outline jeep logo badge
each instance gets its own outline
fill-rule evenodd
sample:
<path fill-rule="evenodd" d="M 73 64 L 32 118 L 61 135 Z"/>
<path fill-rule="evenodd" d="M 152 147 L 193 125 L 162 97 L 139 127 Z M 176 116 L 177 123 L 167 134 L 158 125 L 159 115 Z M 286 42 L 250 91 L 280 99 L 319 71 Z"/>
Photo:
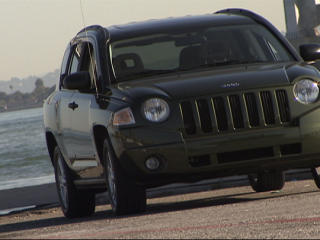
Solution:
<path fill-rule="evenodd" d="M 223 88 L 233 88 L 241 86 L 239 85 L 241 84 L 237 82 L 233 82 L 231 83 L 226 83 L 221 86 Z"/>

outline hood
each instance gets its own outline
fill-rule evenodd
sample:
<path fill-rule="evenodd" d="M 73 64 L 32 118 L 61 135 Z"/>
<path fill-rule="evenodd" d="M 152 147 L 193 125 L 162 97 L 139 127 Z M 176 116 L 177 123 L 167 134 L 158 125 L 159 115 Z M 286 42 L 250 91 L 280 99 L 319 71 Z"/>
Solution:
<path fill-rule="evenodd" d="M 312 67 L 296 64 L 287 65 L 281 64 L 274 64 L 270 65 L 263 65 L 247 66 L 224 68 L 220 70 L 187 72 L 176 74 L 166 75 L 168 76 L 160 75 L 155 77 L 121 83 L 117 86 L 130 95 L 139 95 L 147 89 L 148 94 L 154 92 L 154 96 L 161 92 L 173 99 L 179 99 L 197 96 L 203 96 L 217 94 L 229 93 L 233 91 L 240 91 L 263 88 L 278 87 L 288 85 L 296 78 L 300 76 L 318 76 L 317 71 Z"/>

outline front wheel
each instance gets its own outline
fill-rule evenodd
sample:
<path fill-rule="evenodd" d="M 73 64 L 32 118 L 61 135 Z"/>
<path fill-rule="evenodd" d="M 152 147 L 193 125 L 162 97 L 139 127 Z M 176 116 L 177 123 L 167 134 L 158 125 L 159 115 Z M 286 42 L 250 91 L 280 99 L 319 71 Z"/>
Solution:
<path fill-rule="evenodd" d="M 279 190 L 283 188 L 285 183 L 285 176 L 284 172 L 280 171 L 273 171 L 271 172 L 265 172 L 256 174 L 252 174 L 248 175 L 248 178 L 251 186 L 254 191 L 259 192 L 263 192 L 270 191 Z"/>
<path fill-rule="evenodd" d="M 116 215 L 120 215 L 137 213 L 145 211 L 146 207 L 146 193 L 145 188 L 136 184 L 127 177 L 115 156 L 113 150 L 107 140 L 105 140 L 104 145 L 104 150 L 103 155 L 105 163 L 106 171 L 106 177 L 110 203 L 113 211 Z"/>
<path fill-rule="evenodd" d="M 74 185 L 70 170 L 65 161 L 58 147 L 56 147 L 54 151 L 54 165 L 55 175 L 57 190 L 62 211 L 67 218 L 85 217 L 93 214 L 95 210 L 95 194 L 91 192 L 87 191 L 78 191 Z"/>

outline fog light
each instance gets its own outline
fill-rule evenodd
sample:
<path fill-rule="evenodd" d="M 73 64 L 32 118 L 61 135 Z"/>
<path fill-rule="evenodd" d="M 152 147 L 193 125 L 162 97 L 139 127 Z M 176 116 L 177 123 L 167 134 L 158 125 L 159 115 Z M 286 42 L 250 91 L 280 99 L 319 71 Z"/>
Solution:
<path fill-rule="evenodd" d="M 145 166 L 146 166 L 148 170 L 154 171 L 158 169 L 159 169 L 160 165 L 160 160 L 157 158 L 153 156 L 154 157 L 149 157 L 145 162 Z"/>

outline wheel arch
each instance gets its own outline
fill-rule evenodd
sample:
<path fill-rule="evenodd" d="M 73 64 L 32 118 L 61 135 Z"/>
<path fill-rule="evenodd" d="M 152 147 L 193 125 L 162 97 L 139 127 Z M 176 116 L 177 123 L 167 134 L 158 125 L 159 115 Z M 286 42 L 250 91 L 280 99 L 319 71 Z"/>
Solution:
<path fill-rule="evenodd" d="M 57 147 L 57 143 L 55 138 L 52 132 L 47 131 L 46 134 L 46 139 L 47 147 L 49 154 L 52 165 L 53 163 L 54 152 L 56 145 Z"/>
<path fill-rule="evenodd" d="M 109 142 L 110 140 L 108 131 L 106 127 L 102 125 L 95 125 L 93 128 L 93 132 L 95 145 L 99 159 L 100 159 L 102 165 L 104 166 L 104 161 L 102 161 L 103 157 L 104 140 L 107 139 L 108 139 Z"/>

